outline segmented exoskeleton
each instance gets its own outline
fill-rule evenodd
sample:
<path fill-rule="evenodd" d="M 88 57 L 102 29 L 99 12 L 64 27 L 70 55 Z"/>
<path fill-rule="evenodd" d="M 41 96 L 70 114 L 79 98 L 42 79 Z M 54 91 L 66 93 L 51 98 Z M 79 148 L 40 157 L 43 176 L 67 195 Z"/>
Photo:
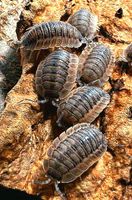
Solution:
<path fill-rule="evenodd" d="M 35 79 L 36 90 L 39 95 L 47 100 L 56 100 L 56 99 L 60 100 L 66 97 L 70 92 L 76 85 L 77 74 L 78 66 L 78 56 L 67 51 L 59 49 L 48 55 L 45 59 L 46 60 L 41 61 L 38 67 L 36 72 Z"/>
<path fill-rule="evenodd" d="M 98 43 L 100 44 L 95 44 L 95 46 L 89 51 L 88 47 L 85 48 L 79 58 L 78 76 L 79 76 L 82 83 L 91 85 L 102 86 L 109 78 L 112 72 L 112 64 L 113 58 L 112 53 L 109 47 L 108 47 L 103 44 Z"/>
<path fill-rule="evenodd" d="M 27 31 L 23 36 L 21 40 L 21 47 L 23 47 L 28 50 L 37 50 L 50 48 L 55 47 L 66 47 L 73 48 L 71 47 L 77 48 L 81 46 L 84 41 L 83 37 L 79 31 L 75 27 L 68 23 L 59 21 L 60 22 L 45 22 L 38 24 L 35 25 L 27 30 Z"/>
<path fill-rule="evenodd" d="M 47 182 L 51 181 L 51 180 L 55 182 L 55 187 L 58 192 L 62 197 L 64 200 L 64 197 L 58 186 L 59 183 L 68 183 L 73 181 L 83 174 L 86 171 L 96 162 L 97 162 L 107 149 L 107 144 L 104 136 L 101 131 L 98 130 L 95 126 L 87 124 L 88 123 L 81 123 L 69 128 L 69 129 L 64 132 L 63 132 L 53 141 L 51 146 L 50 147 L 47 152 L 47 159 L 44 160 L 44 170 L 48 180 Z"/>
<path fill-rule="evenodd" d="M 86 86 L 82 86 L 84 87 L 79 87 L 76 89 L 72 90 L 68 97 L 63 101 L 60 102 L 57 112 L 58 119 L 57 122 L 59 126 L 73 125 L 82 122 L 86 122 L 90 123 L 94 121 L 108 104 L 110 102 L 110 98 L 109 94 L 102 90 L 102 89 L 98 87 Z"/>
<path fill-rule="evenodd" d="M 78 29 L 81 33 L 82 35 L 88 39 L 93 39 L 94 36 L 98 28 L 98 20 L 97 16 L 92 13 L 89 11 L 85 9 L 80 9 L 80 10 L 76 12 L 71 16 L 69 17 L 68 22 Z"/>

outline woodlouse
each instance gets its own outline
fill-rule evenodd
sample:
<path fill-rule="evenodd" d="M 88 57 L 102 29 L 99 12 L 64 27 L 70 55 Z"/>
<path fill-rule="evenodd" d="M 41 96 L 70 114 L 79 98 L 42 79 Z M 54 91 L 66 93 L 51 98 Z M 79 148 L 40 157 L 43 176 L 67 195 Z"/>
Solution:
<path fill-rule="evenodd" d="M 47 152 L 47 157 L 44 161 L 44 170 L 46 174 L 47 178 L 49 178 L 47 182 L 49 182 L 53 180 L 55 183 L 56 188 L 58 192 L 62 197 L 63 199 L 63 195 L 59 189 L 58 184 L 61 183 L 68 183 L 73 181 L 83 174 L 86 170 L 87 170 L 96 162 L 97 162 L 107 149 L 107 143 L 105 138 L 101 131 L 100 131 L 94 126 L 87 123 L 81 123 L 71 127 L 64 132 L 61 133 L 60 136 L 55 139 L 50 147 Z"/>
<path fill-rule="evenodd" d="M 69 52 L 65 50 L 60 49 L 53 52 L 46 57 L 45 60 L 41 61 L 37 69 L 35 78 L 35 82 L 37 93 L 42 97 L 43 97 L 48 100 L 49 99 L 53 99 L 51 100 L 58 99 L 62 99 L 68 95 L 71 90 L 75 87 L 76 83 L 78 64 L 78 56 Z"/>
<path fill-rule="evenodd" d="M 102 88 L 89 86 L 84 86 L 82 87 L 77 87 L 79 88 L 72 90 L 68 97 L 68 98 L 63 101 L 60 102 L 57 112 L 58 120 L 57 119 L 58 126 L 60 126 L 65 125 L 63 126 L 69 125 L 73 125 L 82 122 L 86 122 L 90 123 L 94 121 L 107 105 L 110 101 L 110 95 L 101 89 Z"/>
<path fill-rule="evenodd" d="M 76 27 L 81 33 L 82 35 L 88 39 L 93 39 L 93 37 L 98 28 L 98 20 L 97 16 L 93 14 L 89 11 L 85 9 L 81 9 L 75 13 L 70 17 L 69 16 L 68 23 L 69 23 Z"/>
<path fill-rule="evenodd" d="M 77 48 L 81 46 L 84 41 L 83 37 L 79 31 L 75 27 L 68 23 L 59 21 L 60 22 L 45 22 L 38 24 L 35 25 L 27 30 L 27 31 L 23 36 L 21 40 L 21 47 L 23 47 L 28 50 L 34 51 L 35 50 L 45 49 L 55 47 L 67 47 L 71 48 L 73 47 Z"/>
<path fill-rule="evenodd" d="M 80 79 L 82 82 L 90 85 L 94 85 L 94 83 L 97 87 L 97 85 L 102 86 L 104 82 L 106 82 L 111 74 L 112 70 L 112 62 L 113 58 L 111 50 L 106 46 L 103 44 L 96 44 L 92 49 L 89 53 L 89 51 L 87 47 L 85 48 L 79 58 L 79 65 L 78 70 L 79 68 L 78 74 L 79 72 Z"/>

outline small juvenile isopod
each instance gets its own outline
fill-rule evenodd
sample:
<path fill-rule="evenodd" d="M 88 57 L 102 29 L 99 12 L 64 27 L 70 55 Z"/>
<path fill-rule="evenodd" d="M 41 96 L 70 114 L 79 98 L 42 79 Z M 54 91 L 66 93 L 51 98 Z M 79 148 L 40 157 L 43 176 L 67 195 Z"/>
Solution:
<path fill-rule="evenodd" d="M 124 52 L 124 56 L 130 66 L 132 66 L 132 43 L 129 45 L 128 46 L 125 50 Z"/>
<path fill-rule="evenodd" d="M 68 22 L 78 29 L 81 33 L 82 35 L 88 39 L 93 39 L 93 37 L 98 28 L 98 20 L 97 16 L 93 14 L 89 11 L 85 9 L 81 9 L 75 13 L 70 17 L 69 16 Z"/>
<path fill-rule="evenodd" d="M 68 183 L 73 181 L 83 174 L 86 171 L 95 163 L 97 162 L 107 149 L 107 143 L 105 138 L 101 131 L 100 131 L 94 126 L 87 123 L 81 123 L 69 128 L 69 129 L 64 132 L 61 133 L 60 136 L 55 139 L 50 147 L 47 152 L 47 156 L 45 160 L 44 161 L 44 170 L 47 177 L 47 182 L 54 181 L 56 190 L 60 194 L 62 198 L 64 197 L 58 186 L 59 183 Z"/>
<path fill-rule="evenodd" d="M 103 44 L 96 44 L 90 52 L 89 51 L 87 47 L 85 48 L 79 58 L 79 64 L 78 71 L 80 78 L 80 82 L 81 80 L 83 84 L 84 83 L 91 85 L 102 86 L 109 78 L 112 72 L 112 61 L 113 57 L 110 48 L 109 48 Z"/>
<path fill-rule="evenodd" d="M 68 97 L 68 98 L 63 101 L 60 102 L 57 112 L 58 119 L 57 122 L 58 126 L 62 126 L 62 125 L 66 126 L 69 125 L 73 125 L 82 122 L 86 122 L 90 123 L 94 121 L 99 115 L 107 105 L 110 101 L 110 97 L 109 94 L 104 91 L 100 88 L 99 87 L 87 86 L 82 86 L 84 87 L 79 87 L 76 89 L 72 90 Z"/>
<path fill-rule="evenodd" d="M 38 67 L 36 72 L 35 79 L 36 90 L 39 95 L 47 100 L 51 100 L 62 99 L 67 96 L 72 89 L 76 86 L 77 73 L 78 65 L 78 56 L 61 49 L 60 49 L 53 52 L 44 59 L 46 60 L 41 61 Z"/>
<path fill-rule="evenodd" d="M 81 46 L 84 41 L 83 37 L 79 31 L 75 27 L 68 23 L 59 21 L 60 22 L 45 22 L 35 25 L 27 30 L 27 31 L 24 35 L 21 40 L 21 47 L 25 47 L 25 49 L 33 51 L 36 50 L 45 49 L 55 47 L 67 47 L 71 48 L 73 47 L 77 48 Z"/>

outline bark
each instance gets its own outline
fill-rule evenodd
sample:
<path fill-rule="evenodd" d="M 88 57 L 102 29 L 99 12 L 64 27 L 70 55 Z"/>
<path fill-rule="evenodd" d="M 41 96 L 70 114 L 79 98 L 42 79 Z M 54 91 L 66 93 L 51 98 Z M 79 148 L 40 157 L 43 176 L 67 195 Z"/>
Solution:
<path fill-rule="evenodd" d="M 117 1 L 111 0 L 100 1 L 102 0 L 92 1 L 79 0 L 77 1 L 51 1 L 36 0 L 27 3 L 26 7 L 22 6 L 22 13 L 20 19 L 17 24 L 16 31 L 19 39 L 26 29 L 26 28 L 38 22 L 54 20 L 67 20 L 68 16 L 81 8 L 85 8 L 89 9 L 99 17 L 99 25 L 100 29 L 98 41 L 109 45 L 112 49 L 116 61 L 113 65 L 114 70 L 109 82 L 105 84 L 104 89 L 111 94 L 111 101 L 107 108 L 100 116 L 97 123 L 100 128 L 106 135 L 108 142 L 108 150 L 96 165 L 95 165 L 78 179 L 72 183 L 63 185 L 65 191 L 69 200 L 72 199 L 106 200 L 117 199 L 129 200 L 131 197 L 131 179 L 130 174 L 131 168 L 130 157 L 131 159 L 132 129 L 132 74 L 128 63 L 116 62 L 122 55 L 124 50 L 131 41 L 132 35 L 131 29 L 132 25 L 132 17 L 131 1 L 125 2 L 121 0 Z M 47 149 L 51 143 L 62 131 L 56 124 L 56 110 L 48 104 L 41 107 L 37 102 L 37 95 L 34 88 L 34 76 L 38 61 L 33 65 L 34 61 L 33 59 L 32 62 L 22 66 L 22 73 L 20 79 L 8 93 L 6 99 L 6 106 L 0 117 L 0 184 L 7 187 L 25 191 L 30 194 L 36 194 L 40 193 L 42 199 L 61 199 L 55 191 L 53 185 L 38 185 L 34 184 L 34 180 L 44 180 L 44 172 L 42 166 L 43 160 L 45 157 Z M 123 17 L 119 19 L 116 13 L 119 8 L 123 9 Z M 49 52 L 47 50 L 40 53 L 39 60 L 43 59 Z M 6 9 L 9 10 L 8 0 L 7 5 Z M 18 9 L 16 3 L 14 8 Z M 4 28 L 1 34 L 4 35 Z M 8 18 L 2 20 L 8 21 Z M 22 4 L 23 0 L 18 3 Z M 8 16 L 8 12 L 4 15 Z M 13 12 L 10 16 L 14 16 Z M 4 40 L 8 39 L 5 36 Z M 21 52 L 22 56 L 25 54 Z"/>

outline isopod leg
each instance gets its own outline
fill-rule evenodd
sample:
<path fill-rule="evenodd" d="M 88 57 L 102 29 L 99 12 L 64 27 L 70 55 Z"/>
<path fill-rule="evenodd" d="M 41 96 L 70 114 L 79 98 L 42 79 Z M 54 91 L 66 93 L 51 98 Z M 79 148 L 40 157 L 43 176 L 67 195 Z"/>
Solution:
<path fill-rule="evenodd" d="M 58 127 L 62 127 L 63 126 L 61 122 L 61 120 L 63 117 L 63 113 L 61 113 L 57 121 L 56 122 L 58 126 Z"/>
<path fill-rule="evenodd" d="M 31 51 L 28 58 L 29 59 L 28 62 L 30 63 L 32 59 L 32 57 L 34 50 L 31 50 Z"/>
<path fill-rule="evenodd" d="M 37 180 L 32 183 L 37 184 L 43 185 L 48 184 L 52 181 L 51 180 L 49 177 L 48 179 L 44 181 L 40 180 Z"/>
<path fill-rule="evenodd" d="M 53 101 L 52 99 L 52 105 L 56 107 L 60 106 L 59 105 L 59 100 L 54 99 Z"/>
<path fill-rule="evenodd" d="M 65 193 L 62 192 L 59 187 L 59 182 L 55 182 L 55 189 L 56 191 L 62 199 L 63 200 L 67 200 Z"/>
<path fill-rule="evenodd" d="M 29 102 L 34 102 L 41 104 L 44 104 L 49 101 L 47 100 L 49 99 L 37 100 L 28 99 L 24 99 L 20 101 L 19 100 L 18 104 L 25 104 Z M 28 101 L 28 102 L 24 102 L 24 101 Z"/>
<path fill-rule="evenodd" d="M 45 98 L 45 99 L 38 100 L 39 105 L 40 104 L 44 104 L 48 102 L 49 100 Z"/>

